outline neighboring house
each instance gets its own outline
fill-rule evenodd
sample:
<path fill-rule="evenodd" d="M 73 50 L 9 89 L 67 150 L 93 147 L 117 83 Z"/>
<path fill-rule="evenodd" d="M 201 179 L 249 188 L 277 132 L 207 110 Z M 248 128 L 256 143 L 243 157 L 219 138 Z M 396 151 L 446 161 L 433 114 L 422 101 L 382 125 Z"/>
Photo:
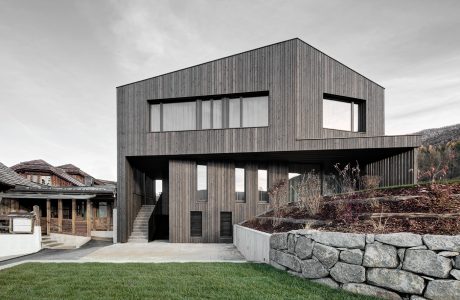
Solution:
<path fill-rule="evenodd" d="M 34 206 L 39 206 L 42 234 L 58 233 L 83 236 L 106 237 L 113 237 L 113 209 L 116 205 L 116 196 L 115 185 L 94 178 L 72 165 L 65 165 L 65 168 L 55 167 L 42 160 L 35 160 L 21 163 L 9 168 L 0 163 L 0 215 L 5 215 L 13 212 L 32 211 Z M 76 173 L 83 175 L 79 178 L 74 177 Z"/>
<path fill-rule="evenodd" d="M 421 143 L 418 135 L 385 136 L 384 121 L 384 88 L 299 39 L 293 39 L 121 86 L 117 88 L 118 160 L 118 241 L 125 242 L 136 233 L 142 218 L 136 218 L 143 205 L 153 204 L 159 199 L 157 215 L 162 216 L 161 222 L 154 222 L 156 228 L 167 230 L 170 242 L 232 242 L 232 225 L 251 218 L 271 208 L 267 192 L 272 185 L 283 179 L 287 180 L 314 169 L 322 175 L 324 189 L 335 176 L 334 164 L 359 163 L 362 174 L 381 176 L 381 186 L 416 183 L 416 149 Z"/>

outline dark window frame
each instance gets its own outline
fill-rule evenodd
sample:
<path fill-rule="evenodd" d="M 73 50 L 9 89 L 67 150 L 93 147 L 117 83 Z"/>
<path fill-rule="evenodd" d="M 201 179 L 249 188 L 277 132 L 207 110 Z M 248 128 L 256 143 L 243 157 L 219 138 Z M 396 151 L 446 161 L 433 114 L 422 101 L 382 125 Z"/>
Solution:
<path fill-rule="evenodd" d="M 366 125 L 367 111 L 366 109 L 367 105 L 366 100 L 348 97 L 330 94 L 324 93 L 322 100 L 322 112 L 321 116 L 322 120 L 322 128 L 324 129 L 340 131 L 358 133 L 365 133 L 367 130 Z M 350 104 L 351 111 L 350 130 L 341 129 L 324 127 L 324 100 L 328 100 L 340 102 Z M 358 105 L 358 127 L 356 131 L 354 127 L 354 122 L 356 118 L 354 111 L 354 104 Z"/>
<path fill-rule="evenodd" d="M 271 109 L 270 100 L 270 95 L 268 91 L 261 91 L 259 92 L 253 92 L 230 94 L 212 95 L 196 97 L 188 97 L 163 99 L 147 100 L 149 116 L 148 121 L 148 133 L 177 132 L 204 130 L 215 130 L 236 129 L 259 128 L 270 127 L 270 113 Z M 195 129 L 189 129 L 165 131 L 163 127 L 164 119 L 163 104 L 178 103 L 182 103 L 184 102 L 195 102 L 196 112 L 196 124 Z M 246 98 L 251 98 L 253 97 L 267 97 L 267 125 L 251 126 L 243 127 L 243 100 Z M 240 127 L 229 127 L 229 100 L 239 98 L 240 106 Z M 211 121 L 210 128 L 202 129 L 202 101 L 211 101 Z M 218 128 L 214 128 L 214 117 L 213 113 L 214 109 L 214 102 L 221 99 L 222 103 L 222 127 Z M 152 112 L 151 105 L 160 105 L 160 130 L 158 131 L 152 129 Z"/>

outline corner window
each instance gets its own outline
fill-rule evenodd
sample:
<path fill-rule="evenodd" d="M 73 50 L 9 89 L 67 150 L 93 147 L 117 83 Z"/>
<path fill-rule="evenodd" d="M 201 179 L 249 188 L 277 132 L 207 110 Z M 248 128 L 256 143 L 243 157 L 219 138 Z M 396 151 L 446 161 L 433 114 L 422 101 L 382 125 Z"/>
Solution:
<path fill-rule="evenodd" d="M 197 165 L 197 200 L 200 201 L 206 201 L 208 200 L 207 179 L 207 166 L 205 165 L 199 165 L 201 164 Z"/>
<path fill-rule="evenodd" d="M 327 99 L 323 99 L 323 128 L 356 132 L 365 132 L 365 105 L 364 101 L 356 99 L 357 100 Z"/>
<path fill-rule="evenodd" d="M 268 173 L 266 169 L 259 169 L 258 172 L 258 185 L 259 201 L 262 202 L 269 202 L 268 191 Z"/>
<path fill-rule="evenodd" d="M 235 168 L 235 193 L 236 201 L 241 202 L 245 202 L 246 199 L 245 194 L 245 169 L 243 168 L 237 168 L 239 167 Z"/>

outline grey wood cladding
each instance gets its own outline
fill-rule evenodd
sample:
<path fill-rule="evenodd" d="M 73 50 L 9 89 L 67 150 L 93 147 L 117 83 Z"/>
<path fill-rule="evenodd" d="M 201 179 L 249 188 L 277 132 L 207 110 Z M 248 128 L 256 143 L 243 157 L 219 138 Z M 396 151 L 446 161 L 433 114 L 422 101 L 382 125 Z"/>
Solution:
<path fill-rule="evenodd" d="M 384 148 L 412 148 L 420 145 L 420 137 L 415 135 L 399 136 L 384 136 L 384 88 L 300 40 L 294 39 L 271 45 L 126 85 L 117 88 L 118 210 L 118 237 L 121 242 L 126 241 L 132 228 L 132 224 L 141 203 L 135 191 L 136 171 L 126 158 L 140 156 L 177 156 L 169 162 L 169 178 L 165 183 L 168 187 L 171 241 L 188 241 L 217 242 L 221 240 L 218 234 L 220 211 L 232 212 L 233 223 L 239 222 L 266 210 L 268 205 L 251 201 L 258 193 L 250 186 L 256 186 L 256 164 L 247 166 L 247 201 L 243 204 L 232 202 L 229 193 L 234 191 L 231 162 L 209 162 L 208 167 L 208 182 L 208 195 L 213 201 L 197 203 L 186 197 L 187 193 L 195 194 L 195 161 L 181 160 L 179 155 L 265 152 Z M 165 99 L 165 103 L 179 97 L 194 97 L 263 91 L 269 92 L 269 126 L 256 128 L 221 129 L 169 132 L 149 132 L 149 100 Z M 361 99 L 366 102 L 366 132 L 362 133 L 322 129 L 322 101 L 324 93 Z M 190 238 L 190 214 L 192 210 L 203 211 L 203 238 Z M 286 166 L 269 165 L 269 181 L 286 175 Z M 387 162 L 374 163 L 368 169 L 380 174 L 386 163 L 402 163 L 388 158 Z M 406 155 L 400 155 L 401 159 L 413 159 Z"/>

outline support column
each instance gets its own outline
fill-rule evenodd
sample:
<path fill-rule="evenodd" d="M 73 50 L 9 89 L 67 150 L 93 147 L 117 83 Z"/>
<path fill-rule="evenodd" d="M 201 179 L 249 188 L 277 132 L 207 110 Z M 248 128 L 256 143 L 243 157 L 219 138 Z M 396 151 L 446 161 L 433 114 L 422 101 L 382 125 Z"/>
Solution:
<path fill-rule="evenodd" d="M 76 199 L 72 199 L 72 234 L 75 235 L 76 233 Z"/>
<path fill-rule="evenodd" d="M 51 213 L 51 204 L 50 199 L 47 199 L 46 206 L 47 213 L 46 217 L 47 223 L 46 221 L 47 227 L 47 229 L 46 232 L 48 236 L 50 233 L 50 229 Z"/>
<path fill-rule="evenodd" d="M 63 214 L 63 210 L 62 201 L 60 198 L 58 201 L 58 232 L 61 233 L 62 233 L 62 226 Z"/>
<path fill-rule="evenodd" d="M 91 237 L 92 223 L 92 204 L 91 200 L 88 199 L 87 202 L 86 220 L 87 228 L 87 236 L 90 237 Z"/>

